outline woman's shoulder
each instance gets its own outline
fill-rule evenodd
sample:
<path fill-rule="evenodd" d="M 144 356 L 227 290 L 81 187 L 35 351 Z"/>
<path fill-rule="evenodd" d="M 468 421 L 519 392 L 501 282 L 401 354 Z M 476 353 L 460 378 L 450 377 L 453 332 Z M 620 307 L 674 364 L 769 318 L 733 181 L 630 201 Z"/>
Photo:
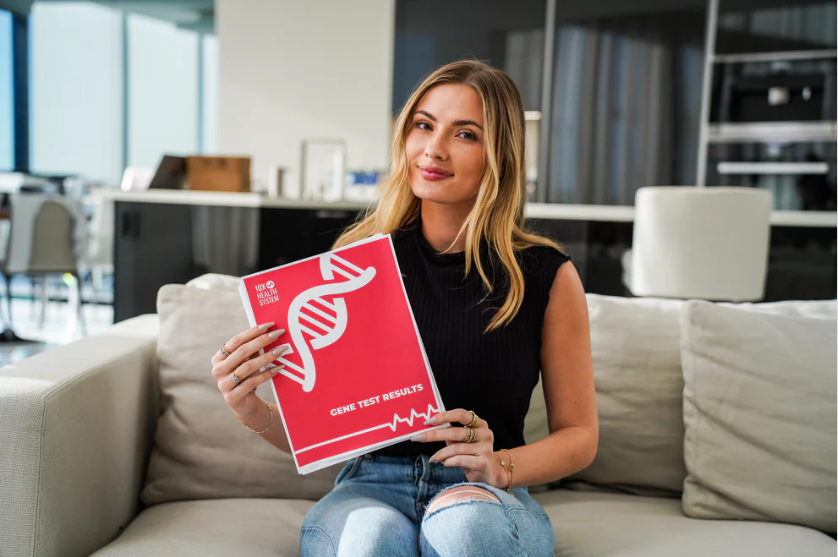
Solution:
<path fill-rule="evenodd" d="M 534 245 L 520 250 L 516 253 L 523 272 L 526 274 L 535 274 L 552 279 L 555 275 L 561 265 L 568 261 L 572 261 L 572 257 L 564 251 L 548 245 Z"/>

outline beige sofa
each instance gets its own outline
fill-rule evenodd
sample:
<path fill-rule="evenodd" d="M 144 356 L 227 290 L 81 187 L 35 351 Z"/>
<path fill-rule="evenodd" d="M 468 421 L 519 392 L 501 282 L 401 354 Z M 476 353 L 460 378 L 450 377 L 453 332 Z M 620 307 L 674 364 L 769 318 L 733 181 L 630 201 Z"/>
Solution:
<path fill-rule="evenodd" d="M 616 298 L 588 294 L 588 300 L 601 430 L 600 450 L 593 466 L 555 485 L 533 487 L 531 491 L 552 517 L 558 556 L 835 556 L 835 301 L 745 305 Z M 300 526 L 314 499 L 270 496 L 318 487 L 297 476 L 292 467 L 272 467 L 273 448 L 235 424 L 217 452 L 188 446 L 227 428 L 202 422 L 191 426 L 185 413 L 174 415 L 183 393 L 172 378 L 171 338 L 209 338 L 189 357 L 196 360 L 191 384 L 209 374 L 208 363 L 223 314 L 200 320 L 209 298 L 233 308 L 236 294 L 206 289 L 232 286 L 231 280 L 161 288 L 157 314 L 135 317 L 97 334 L 0 369 L 0 554 L 4 557 L 41 556 L 258 556 L 297 555 Z M 531 443 L 546 434 L 546 413 L 538 386 L 524 432 Z M 241 477 L 258 473 L 223 459 L 240 457 L 247 467 L 257 452 L 273 482 L 237 484 Z M 773 392 L 773 379 L 765 359 L 782 368 L 783 349 L 798 368 L 782 370 L 796 379 Z M 190 440 L 166 445 L 176 428 L 190 428 Z M 222 400 L 207 398 L 222 420 L 232 420 Z M 203 450 L 196 459 L 185 458 L 181 450 Z M 780 412 L 764 411 L 759 405 L 789 406 Z M 755 414 L 765 426 L 749 431 Z M 740 332 L 768 345 L 750 345 Z M 240 451 L 231 445 L 239 441 L 253 444 Z M 330 483 L 340 466 L 325 470 Z M 812 354 L 826 341 L 824 354 Z"/>

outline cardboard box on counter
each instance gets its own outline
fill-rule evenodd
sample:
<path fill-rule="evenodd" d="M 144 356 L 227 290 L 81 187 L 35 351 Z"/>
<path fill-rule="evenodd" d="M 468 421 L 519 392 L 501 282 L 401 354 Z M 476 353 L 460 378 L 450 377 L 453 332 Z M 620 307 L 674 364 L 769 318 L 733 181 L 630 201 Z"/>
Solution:
<path fill-rule="evenodd" d="M 186 161 L 186 174 L 185 187 L 190 190 L 217 191 L 250 192 L 251 188 L 250 172 L 251 164 L 251 157 L 205 156 L 187 156 Z"/>

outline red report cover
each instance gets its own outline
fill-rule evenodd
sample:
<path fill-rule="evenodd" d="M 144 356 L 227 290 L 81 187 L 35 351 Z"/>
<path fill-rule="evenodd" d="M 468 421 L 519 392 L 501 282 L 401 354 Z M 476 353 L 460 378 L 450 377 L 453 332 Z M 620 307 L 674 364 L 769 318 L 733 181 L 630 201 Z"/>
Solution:
<path fill-rule="evenodd" d="M 287 366 L 270 379 L 299 474 L 305 474 L 408 439 L 421 431 L 450 425 L 430 427 L 423 425 L 426 419 L 444 409 L 406 294 L 390 236 L 377 235 L 344 248 L 243 277 L 239 290 L 251 325 L 274 321 L 271 330 L 286 329 L 285 333 L 261 352 L 287 343 L 291 347 L 268 367 L 283 364 Z"/>

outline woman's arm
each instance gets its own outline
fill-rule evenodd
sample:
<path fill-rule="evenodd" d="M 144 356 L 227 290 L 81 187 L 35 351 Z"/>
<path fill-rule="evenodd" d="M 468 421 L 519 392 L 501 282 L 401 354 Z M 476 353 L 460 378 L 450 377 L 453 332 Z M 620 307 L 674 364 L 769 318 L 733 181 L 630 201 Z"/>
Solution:
<path fill-rule="evenodd" d="M 596 454 L 598 439 L 598 419 L 592 365 L 589 319 L 584 289 L 577 271 L 570 261 L 560 266 L 553 283 L 543 325 L 541 354 L 543 387 L 548 417 L 550 435 L 540 441 L 510 450 L 515 467 L 512 487 L 536 485 L 554 481 L 579 471 L 590 465 Z M 505 453 L 499 451 L 498 456 L 504 457 Z"/>

